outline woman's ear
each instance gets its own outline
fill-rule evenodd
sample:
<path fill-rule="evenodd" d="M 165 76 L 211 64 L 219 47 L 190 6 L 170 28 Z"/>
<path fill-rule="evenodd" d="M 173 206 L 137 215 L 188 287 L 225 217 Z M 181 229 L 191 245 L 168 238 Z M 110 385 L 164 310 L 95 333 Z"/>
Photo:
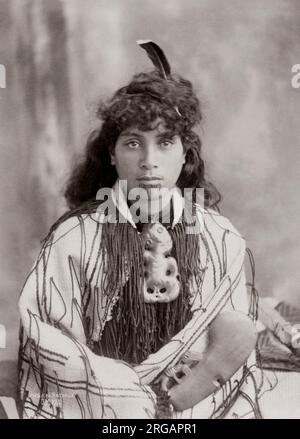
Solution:
<path fill-rule="evenodd" d="M 115 158 L 113 154 L 110 154 L 111 160 L 111 165 L 113 165 L 114 167 L 115 163 Z"/>

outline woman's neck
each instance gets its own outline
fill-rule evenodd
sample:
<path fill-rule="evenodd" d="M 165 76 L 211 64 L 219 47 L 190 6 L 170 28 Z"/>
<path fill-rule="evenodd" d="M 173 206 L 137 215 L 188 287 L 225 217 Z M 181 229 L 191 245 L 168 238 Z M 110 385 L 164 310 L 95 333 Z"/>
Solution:
<path fill-rule="evenodd" d="M 144 220 L 146 222 L 153 222 L 162 221 L 167 223 L 171 223 L 171 217 L 173 216 L 172 207 L 172 200 L 173 190 L 162 191 L 158 196 L 151 197 L 151 192 L 148 198 L 141 199 L 136 201 L 127 200 L 128 205 L 130 210 L 134 213 L 138 211 L 138 221 Z"/>

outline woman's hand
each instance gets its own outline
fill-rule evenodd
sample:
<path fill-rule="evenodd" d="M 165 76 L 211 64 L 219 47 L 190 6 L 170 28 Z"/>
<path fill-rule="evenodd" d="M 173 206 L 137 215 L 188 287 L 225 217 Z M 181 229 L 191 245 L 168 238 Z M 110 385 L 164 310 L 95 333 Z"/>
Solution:
<path fill-rule="evenodd" d="M 180 364 L 174 367 L 170 374 L 166 373 L 161 377 L 161 385 L 170 394 L 170 401 L 176 410 L 184 410 L 193 406 L 215 391 L 228 380 L 232 377 L 235 372 L 245 363 L 255 346 L 257 336 L 255 326 L 248 316 L 239 312 L 233 311 L 227 311 L 218 315 L 209 327 L 209 341 L 207 349 L 200 360 L 195 366 L 190 368 L 187 364 Z"/>

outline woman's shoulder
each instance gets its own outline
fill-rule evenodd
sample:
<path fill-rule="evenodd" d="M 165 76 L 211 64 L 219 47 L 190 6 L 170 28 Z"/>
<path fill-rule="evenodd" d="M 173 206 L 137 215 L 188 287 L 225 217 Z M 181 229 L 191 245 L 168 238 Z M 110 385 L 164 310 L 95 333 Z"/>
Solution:
<path fill-rule="evenodd" d="M 242 235 L 238 230 L 232 223 L 227 216 L 222 215 L 220 212 L 214 209 L 201 206 L 202 205 L 195 203 L 196 208 L 197 216 L 201 225 L 202 222 L 202 226 L 210 230 L 214 230 L 216 231 L 230 233 L 244 239 Z"/>
<path fill-rule="evenodd" d="M 225 246 L 230 253 L 243 252 L 245 251 L 246 245 L 245 238 L 240 232 L 232 223 L 227 217 L 216 211 L 210 208 L 203 208 L 197 204 L 197 210 L 199 221 L 201 225 L 203 231 L 203 235 L 210 241 L 208 242 L 213 242 L 216 247 L 220 249 L 224 248 Z"/>
<path fill-rule="evenodd" d="M 63 244 L 68 241 L 72 241 L 74 243 L 79 242 L 84 236 L 85 240 L 91 234 L 95 233 L 95 229 L 97 228 L 97 222 L 93 221 L 93 217 L 90 213 L 84 212 L 78 213 L 76 212 L 70 211 L 60 217 L 50 228 L 48 233 L 43 241 L 46 245 L 51 243 L 51 245 L 61 243 L 59 244 Z"/>
<path fill-rule="evenodd" d="M 202 210 L 203 219 L 205 223 L 206 223 L 208 227 L 218 229 L 221 231 L 225 231 L 234 235 L 235 235 L 240 238 L 244 239 L 242 235 L 238 229 L 236 228 L 228 217 L 223 215 L 219 212 L 215 210 L 210 208 L 207 208 Z"/>

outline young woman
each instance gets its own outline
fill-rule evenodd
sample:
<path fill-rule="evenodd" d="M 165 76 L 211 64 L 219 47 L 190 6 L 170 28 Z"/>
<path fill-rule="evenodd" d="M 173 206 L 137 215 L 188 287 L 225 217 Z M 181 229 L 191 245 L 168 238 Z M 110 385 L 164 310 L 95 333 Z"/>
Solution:
<path fill-rule="evenodd" d="M 215 209 L 220 199 L 217 190 L 206 180 L 200 139 L 194 129 L 202 120 L 199 101 L 190 82 L 172 73 L 164 57 L 163 66 L 150 73 L 136 74 L 128 85 L 118 90 L 108 102 L 99 105 L 98 115 L 102 123 L 88 138 L 85 158 L 74 170 L 65 193 L 70 209 L 51 229 L 23 289 L 19 304 L 22 322 L 19 368 L 20 374 L 19 387 L 20 405 L 24 417 L 45 418 L 126 418 L 255 416 L 258 412 L 255 402 L 255 384 L 252 380 L 255 363 L 248 340 L 254 340 L 254 328 L 248 316 L 255 315 L 249 308 L 243 267 L 245 250 L 244 240 L 228 220 Z M 248 349 L 232 367 L 227 368 L 234 349 L 244 343 L 234 341 L 235 325 L 247 322 L 244 341 Z M 205 192 L 202 206 L 195 191 L 200 188 Z M 163 56 L 158 47 L 158 58 Z"/>

